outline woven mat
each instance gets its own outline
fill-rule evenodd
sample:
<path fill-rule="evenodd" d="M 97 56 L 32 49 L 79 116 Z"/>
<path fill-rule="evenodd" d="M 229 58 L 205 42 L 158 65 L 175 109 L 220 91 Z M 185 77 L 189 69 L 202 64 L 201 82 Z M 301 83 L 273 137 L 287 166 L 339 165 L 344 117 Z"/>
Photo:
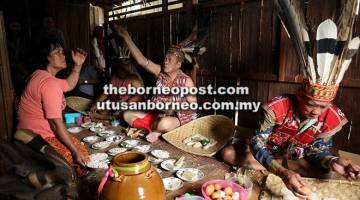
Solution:
<path fill-rule="evenodd" d="M 226 145 L 226 144 L 231 138 L 234 132 L 235 127 L 233 121 L 225 116 L 219 115 L 210 115 L 195 120 L 186 124 L 167 133 L 162 136 L 166 141 L 178 148 L 184 151 L 197 155 L 206 156 L 211 157 L 218 151 Z M 218 142 L 213 146 L 207 149 L 199 148 L 195 148 L 191 146 L 187 146 L 183 141 L 194 134 L 200 134 L 210 139 L 213 139 Z"/>
<path fill-rule="evenodd" d="M 303 178 L 307 183 L 312 193 L 315 193 L 317 197 L 321 200 L 352 200 L 360 200 L 360 181 L 352 182 L 345 180 L 322 179 L 308 178 Z M 267 180 L 265 186 L 266 184 L 266 189 L 263 190 L 259 198 L 261 200 L 270 200 L 275 199 L 284 200 L 287 198 L 278 195 L 282 187 L 286 187 L 280 178 L 274 175 L 270 174 L 269 176 L 271 180 Z"/>
<path fill-rule="evenodd" d="M 85 114 L 85 112 L 89 110 L 92 104 L 92 100 L 86 98 L 74 96 L 71 96 L 66 98 L 66 105 L 73 110 L 78 112 L 81 113 Z"/>

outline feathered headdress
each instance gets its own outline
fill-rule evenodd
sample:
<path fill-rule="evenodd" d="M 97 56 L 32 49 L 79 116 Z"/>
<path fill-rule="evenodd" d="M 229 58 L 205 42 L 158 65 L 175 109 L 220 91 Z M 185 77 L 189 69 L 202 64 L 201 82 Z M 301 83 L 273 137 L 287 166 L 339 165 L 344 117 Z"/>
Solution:
<path fill-rule="evenodd" d="M 205 28 L 199 30 L 197 24 L 197 22 L 190 35 L 185 39 L 183 41 L 176 45 L 171 45 L 168 50 L 167 53 L 173 53 L 183 61 L 185 59 L 190 63 L 195 63 L 194 56 L 198 56 L 203 54 L 206 50 L 206 47 L 204 46 L 204 42 L 208 35 L 208 30 L 209 29 Z"/>
<path fill-rule="evenodd" d="M 311 41 L 309 35 L 305 19 L 301 7 L 301 0 L 275 0 L 275 4 L 282 23 L 293 42 L 299 59 L 304 76 L 306 77 L 304 86 L 301 91 L 307 96 L 314 100 L 329 102 L 335 98 L 338 87 L 345 73 L 348 68 L 352 58 L 359 48 L 360 41 L 359 37 L 352 38 L 352 34 L 353 26 L 358 14 L 360 0 L 348 0 L 343 2 L 341 13 L 339 20 L 336 25 L 331 19 L 324 20 L 317 28 L 316 35 L 316 41 Z"/>

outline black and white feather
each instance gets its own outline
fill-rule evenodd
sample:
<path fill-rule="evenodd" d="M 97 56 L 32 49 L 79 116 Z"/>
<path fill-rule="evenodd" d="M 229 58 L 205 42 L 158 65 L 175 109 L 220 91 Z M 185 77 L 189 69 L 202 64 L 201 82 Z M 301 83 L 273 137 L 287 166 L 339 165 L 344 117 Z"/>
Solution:
<path fill-rule="evenodd" d="M 353 26 L 357 18 L 359 7 L 359 0 L 351 0 L 341 1 L 342 3 L 341 14 L 336 25 L 331 19 L 324 20 L 318 27 L 315 34 L 316 41 L 311 41 L 304 16 L 301 7 L 301 0 L 275 0 L 275 6 L 280 17 L 281 21 L 293 42 L 302 67 L 305 72 L 304 74 L 310 82 L 323 85 L 339 85 L 343 77 L 351 62 L 353 56 L 358 50 L 360 43 L 359 37 L 352 38 Z M 313 47 L 316 47 L 315 52 L 311 52 Z"/>

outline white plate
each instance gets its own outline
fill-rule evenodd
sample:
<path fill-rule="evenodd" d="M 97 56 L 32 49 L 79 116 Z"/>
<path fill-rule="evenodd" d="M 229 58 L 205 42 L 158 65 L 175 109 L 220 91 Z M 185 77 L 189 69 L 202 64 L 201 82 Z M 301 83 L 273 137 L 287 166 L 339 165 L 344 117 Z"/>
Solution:
<path fill-rule="evenodd" d="M 115 135 L 115 131 L 113 130 L 105 130 L 97 134 L 100 136 L 103 137 L 107 137 Z"/>
<path fill-rule="evenodd" d="M 83 137 L 83 141 L 90 144 L 94 143 L 100 140 L 100 137 L 96 136 L 88 136 L 84 138 Z"/>
<path fill-rule="evenodd" d="M 166 190 L 172 191 L 180 189 L 182 186 L 183 188 L 184 183 L 181 179 L 174 177 L 168 177 L 163 179 L 163 183 Z"/>
<path fill-rule="evenodd" d="M 90 127 L 90 129 L 89 130 L 95 133 L 100 133 L 105 131 L 107 129 L 104 127 Z"/>
<path fill-rule="evenodd" d="M 202 179 L 204 177 L 204 173 L 200 170 L 195 168 L 182 168 L 184 169 L 179 169 L 176 173 L 177 177 L 185 181 L 192 182 Z"/>
<path fill-rule="evenodd" d="M 94 126 L 97 124 L 94 122 L 88 122 L 81 124 L 81 127 L 85 128 L 89 128 Z"/>
<path fill-rule="evenodd" d="M 140 152 L 145 153 L 146 153 L 150 151 L 151 147 L 150 145 L 140 145 L 135 147 L 132 149 Z"/>
<path fill-rule="evenodd" d="M 160 159 L 152 156 L 149 156 L 149 162 L 150 162 L 156 165 L 162 162 L 163 160 L 164 159 Z"/>
<path fill-rule="evenodd" d="M 150 152 L 152 153 L 151 154 L 156 157 L 161 159 L 165 159 L 169 158 L 170 155 L 169 152 L 168 152 L 164 150 L 154 150 Z"/>
<path fill-rule="evenodd" d="M 106 160 L 108 157 L 109 156 L 105 153 L 95 153 L 90 155 L 89 154 L 89 158 L 91 161 L 100 160 Z"/>
<path fill-rule="evenodd" d="M 156 168 L 156 171 L 161 175 L 163 172 L 164 171 L 159 168 Z"/>
<path fill-rule="evenodd" d="M 108 164 L 111 162 L 108 160 L 89 160 L 91 161 L 87 162 L 86 166 L 90 168 L 97 169 L 106 169 L 108 168 Z"/>
<path fill-rule="evenodd" d="M 113 143 L 117 143 L 116 144 L 121 142 L 124 138 L 123 136 L 116 135 L 107 137 L 106 138 L 105 140 Z"/>
<path fill-rule="evenodd" d="M 182 166 L 183 165 L 176 167 L 174 165 L 176 161 L 175 159 L 168 159 L 170 160 L 166 160 L 162 162 L 161 162 L 160 166 L 164 169 L 168 171 L 174 171 L 179 170 Z"/>
<path fill-rule="evenodd" d="M 106 141 L 102 141 L 100 142 L 99 142 L 92 144 L 92 148 L 95 149 L 99 149 L 97 150 L 101 149 L 104 149 L 110 146 L 111 144 L 111 142 Z"/>
<path fill-rule="evenodd" d="M 67 129 L 69 132 L 75 134 L 80 132 L 84 129 L 81 127 L 71 127 Z"/>
<path fill-rule="evenodd" d="M 125 148 L 115 147 L 117 148 L 113 148 L 109 150 L 108 149 L 108 154 L 112 156 L 114 156 L 120 153 L 124 152 L 128 150 L 129 149 Z"/>
<path fill-rule="evenodd" d="M 137 140 L 126 140 L 122 142 L 121 141 L 121 146 L 125 147 L 126 148 L 132 148 L 136 146 L 141 142 Z"/>

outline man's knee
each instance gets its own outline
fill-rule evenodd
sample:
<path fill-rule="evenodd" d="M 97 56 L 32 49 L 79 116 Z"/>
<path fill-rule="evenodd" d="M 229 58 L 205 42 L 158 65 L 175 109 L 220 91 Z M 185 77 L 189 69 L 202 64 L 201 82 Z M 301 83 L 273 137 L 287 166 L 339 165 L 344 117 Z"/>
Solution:
<path fill-rule="evenodd" d="M 123 113 L 123 117 L 124 121 L 125 121 L 130 125 L 132 125 L 133 121 L 137 119 L 137 118 L 141 118 L 142 116 L 141 117 L 139 112 L 130 111 L 126 111 Z M 143 115 L 145 115 L 144 113 Z"/>
<path fill-rule="evenodd" d="M 161 119 L 160 119 L 156 125 L 156 130 L 160 132 L 167 132 L 172 130 L 180 126 L 180 123 L 178 119 L 174 118 L 163 118 Z"/>
<path fill-rule="evenodd" d="M 233 145 L 228 145 L 222 149 L 221 152 L 221 157 L 223 160 L 225 162 L 229 164 L 234 165 L 236 164 L 236 155 L 237 157 L 235 149 Z"/>

